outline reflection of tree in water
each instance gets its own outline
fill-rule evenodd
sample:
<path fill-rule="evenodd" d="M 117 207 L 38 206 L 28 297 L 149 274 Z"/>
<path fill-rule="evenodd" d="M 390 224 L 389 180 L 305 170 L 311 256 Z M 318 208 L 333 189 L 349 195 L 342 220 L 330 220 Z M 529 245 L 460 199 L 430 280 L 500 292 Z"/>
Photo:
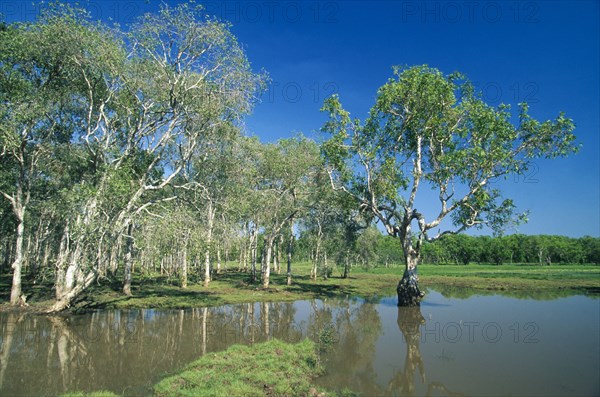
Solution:
<path fill-rule="evenodd" d="M 58 395 L 68 391 L 92 391 L 102 389 L 128 395 L 147 395 L 154 383 L 168 372 L 181 367 L 207 353 L 226 349 L 233 344 L 258 343 L 274 337 L 293 342 L 302 339 L 302 332 L 294 323 L 295 308 L 292 302 L 251 304 L 182 310 L 154 310 L 150 309 L 101 311 L 84 315 L 62 316 L 18 316 L 0 313 L 0 395 Z M 27 374 L 27 382 L 22 382 L 23 374 Z"/>
<path fill-rule="evenodd" d="M 326 339 L 331 337 L 332 347 L 325 351 L 323 356 L 327 374 L 318 381 L 323 385 L 331 389 L 343 389 L 358 390 L 367 395 L 376 395 L 382 393 L 375 381 L 376 375 L 373 365 L 377 341 L 382 331 L 382 324 L 375 305 L 367 303 L 357 303 L 347 299 L 343 300 L 328 301 L 321 309 L 313 305 L 313 312 L 309 321 L 309 335 L 319 342 L 320 333 L 326 332 Z M 333 330 L 333 335 L 329 336 L 329 330 Z"/>
<path fill-rule="evenodd" d="M 422 316 L 420 306 L 414 307 L 398 307 L 397 324 L 406 344 L 406 352 L 403 368 L 397 371 L 389 382 L 387 387 L 386 394 L 392 396 L 414 396 L 416 384 L 415 379 L 417 369 L 421 380 L 424 385 L 426 380 L 425 368 L 420 350 L 420 327 L 426 323 L 425 318 Z M 426 396 L 430 396 L 435 392 L 454 397 L 463 396 L 463 394 L 450 391 L 441 382 L 430 382 L 427 386 Z"/>

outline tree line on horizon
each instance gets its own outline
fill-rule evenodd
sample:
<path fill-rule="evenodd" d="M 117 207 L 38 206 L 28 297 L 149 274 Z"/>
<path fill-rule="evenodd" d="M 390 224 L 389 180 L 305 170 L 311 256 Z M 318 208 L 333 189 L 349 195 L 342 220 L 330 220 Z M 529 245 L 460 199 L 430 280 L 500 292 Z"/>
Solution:
<path fill-rule="evenodd" d="M 471 263 L 500 265 L 509 264 L 551 265 L 556 264 L 600 264 L 600 238 L 588 236 L 577 238 L 558 235 L 534 235 L 514 234 L 502 236 L 491 236 L 487 235 L 475 236 L 460 234 L 449 235 L 433 243 L 426 243 L 423 248 L 422 264 L 443 264 L 466 265 Z M 404 255 L 396 239 L 382 233 L 374 226 L 362 231 L 357 237 L 352 249 L 353 265 L 365 268 L 395 266 L 404 265 Z M 301 234 L 296 244 L 297 248 L 294 252 L 295 258 L 305 261 L 314 261 L 314 234 L 310 230 Z M 338 245 L 335 238 L 328 238 L 324 244 L 329 259 L 323 266 L 340 265 Z"/>
<path fill-rule="evenodd" d="M 345 276 L 357 264 L 400 261 L 407 269 L 398 287 L 399 303 L 414 305 L 423 297 L 417 285 L 416 267 L 419 262 L 564 262 L 597 262 L 597 240 L 578 239 L 579 250 L 564 238 L 524 237 L 512 245 L 513 237 L 492 238 L 461 236 L 462 231 L 486 227 L 499 234 L 508 225 L 526 221 L 527 213 L 518 213 L 512 200 L 504 198 L 491 182 L 508 175 L 526 173 L 533 159 L 563 157 L 576 150 L 572 121 L 561 114 L 554 120 L 539 122 L 529 115 L 527 104 L 520 104 L 518 127 L 512 124 L 508 106 L 491 107 L 484 103 L 462 74 L 446 75 L 425 65 L 402 69 L 379 90 L 376 103 L 365 123 L 351 119 L 336 96 L 326 99 L 322 111 L 330 116 L 321 131 L 330 138 L 320 145 L 301 135 L 267 144 L 243 134 L 243 119 L 252 109 L 269 78 L 265 72 L 253 72 L 245 53 L 230 30 L 230 25 L 205 14 L 201 6 L 182 4 L 172 8 L 165 4 L 157 14 L 145 14 L 126 30 L 93 21 L 85 10 L 57 2 L 51 3 L 36 22 L 0 24 L 0 264 L 2 272 L 12 273 L 11 305 L 26 304 L 27 293 L 20 284 L 24 276 L 54 285 L 55 303 L 49 311 L 63 311 L 95 281 L 120 279 L 123 294 L 130 295 L 133 273 L 167 275 L 185 289 L 191 279 L 209 285 L 212 278 L 232 262 L 254 282 L 268 289 L 271 271 L 286 272 L 288 285 L 292 282 L 292 259 L 311 259 L 310 277 L 315 280 L 332 261 L 343 267 Z M 440 214 L 428 222 L 416 207 L 419 186 L 438 189 Z M 451 220 L 454 229 L 433 233 L 444 219 Z M 384 237 L 373 225 L 379 223 L 390 237 Z"/>

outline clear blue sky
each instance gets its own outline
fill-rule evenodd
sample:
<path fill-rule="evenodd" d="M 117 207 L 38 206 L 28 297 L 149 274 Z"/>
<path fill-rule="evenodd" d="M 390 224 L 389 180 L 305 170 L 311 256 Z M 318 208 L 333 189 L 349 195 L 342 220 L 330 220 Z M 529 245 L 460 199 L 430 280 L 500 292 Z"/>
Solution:
<path fill-rule="evenodd" d="M 271 76 L 272 84 L 247 121 L 247 133 L 258 136 L 264 141 L 273 141 L 301 132 L 316 139 L 325 116 L 318 112 L 324 98 L 335 92 L 354 117 L 364 118 L 373 103 L 376 91 L 392 74 L 392 65 L 428 64 L 445 72 L 461 71 L 474 81 L 490 104 L 529 102 L 532 115 L 543 120 L 553 118 L 562 110 L 575 121 L 578 140 L 583 146 L 580 153 L 567 159 L 537 161 L 531 175 L 501 184 L 507 196 L 513 198 L 520 209 L 530 209 L 530 223 L 519 227 L 519 232 L 530 234 L 562 234 L 576 237 L 585 235 L 600 236 L 600 1 L 379 1 L 266 1 L 199 1 L 211 13 L 232 23 L 234 33 L 245 47 L 254 69 L 264 68 Z M 109 18 L 125 25 L 142 12 L 156 10 L 159 2 L 155 0 L 84 1 L 95 16 L 105 20 Z M 0 11 L 8 21 L 34 19 L 38 8 L 30 1 L 0 0 Z M 425 195 L 423 212 L 433 212 L 434 201 Z"/>

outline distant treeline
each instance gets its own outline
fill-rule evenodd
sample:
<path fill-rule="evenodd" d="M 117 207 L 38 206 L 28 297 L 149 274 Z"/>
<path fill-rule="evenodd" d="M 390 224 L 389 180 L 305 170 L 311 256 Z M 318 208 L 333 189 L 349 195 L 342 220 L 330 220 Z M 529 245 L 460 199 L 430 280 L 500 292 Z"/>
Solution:
<path fill-rule="evenodd" d="M 472 263 L 503 264 L 537 264 L 542 265 L 576 263 L 587 263 L 600 264 L 600 238 L 586 236 L 579 238 L 554 235 L 530 235 L 516 234 L 498 237 L 459 235 L 448 235 L 433 243 L 424 243 L 422 262 L 429 264 L 465 264 Z M 402 249 L 397 239 L 380 233 L 376 228 L 370 228 L 361 234 L 354 247 L 354 263 L 365 266 L 381 266 L 403 264 L 404 260 Z M 307 260 L 311 259 L 311 251 L 310 236 L 303 235 L 299 240 L 296 256 Z M 330 255 L 335 261 L 336 252 L 335 242 L 329 246 Z"/>

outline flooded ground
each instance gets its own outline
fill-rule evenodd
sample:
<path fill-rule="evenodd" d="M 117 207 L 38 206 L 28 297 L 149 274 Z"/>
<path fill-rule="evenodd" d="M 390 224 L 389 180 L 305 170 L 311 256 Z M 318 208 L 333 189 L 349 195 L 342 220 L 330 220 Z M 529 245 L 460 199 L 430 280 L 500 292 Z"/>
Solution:
<path fill-rule="evenodd" d="M 395 298 L 385 298 L 375 304 L 358 299 L 247 304 L 189 310 L 137 310 L 103 311 L 82 315 L 51 317 L 0 313 L 0 395 L 54 395 L 69 391 L 109 390 L 126 395 L 145 395 L 155 382 L 204 354 L 225 349 L 235 343 L 253 344 L 273 337 L 293 342 L 308 337 L 322 344 L 327 373 L 316 382 L 330 389 L 348 389 L 366 395 L 499 396 L 600 395 L 600 299 L 581 296 L 574 296 L 548 300 L 519 299 L 501 296 L 474 296 L 464 299 L 447 298 L 431 290 L 420 308 L 397 308 Z"/>

